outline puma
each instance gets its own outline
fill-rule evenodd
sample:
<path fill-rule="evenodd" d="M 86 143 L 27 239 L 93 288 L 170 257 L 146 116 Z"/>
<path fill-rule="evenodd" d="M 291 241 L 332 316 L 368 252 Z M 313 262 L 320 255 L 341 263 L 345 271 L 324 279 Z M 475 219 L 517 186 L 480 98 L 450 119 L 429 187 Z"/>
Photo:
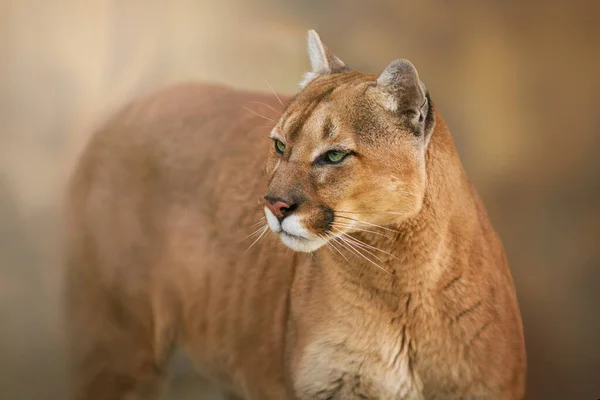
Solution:
<path fill-rule="evenodd" d="M 315 31 L 308 31 L 308 47 L 312 67 L 294 98 L 239 91 L 221 86 L 187 84 L 157 92 L 127 106 L 93 135 L 76 168 L 69 188 L 66 278 L 66 306 L 73 399 L 159 399 L 168 372 L 169 356 L 175 347 L 183 347 L 196 363 L 199 371 L 236 399 L 521 399 L 524 395 L 526 360 L 521 316 L 503 248 L 479 198 L 465 174 L 448 129 L 411 62 L 395 60 L 378 76 L 354 72 L 324 46 Z M 265 111 L 282 109 L 269 128 L 254 107 L 260 103 Z"/>

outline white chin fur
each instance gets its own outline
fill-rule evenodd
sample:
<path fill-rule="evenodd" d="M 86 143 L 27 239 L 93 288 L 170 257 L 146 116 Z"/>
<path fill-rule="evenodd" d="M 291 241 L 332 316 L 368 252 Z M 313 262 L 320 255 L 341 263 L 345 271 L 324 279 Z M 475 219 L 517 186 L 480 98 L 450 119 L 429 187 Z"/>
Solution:
<path fill-rule="evenodd" d="M 299 217 L 293 215 L 284 219 L 282 225 L 271 211 L 265 207 L 264 210 L 267 221 L 269 227 L 274 233 L 278 233 L 282 242 L 291 249 L 300 252 L 313 252 L 325 244 L 326 240 L 311 235 L 301 224 Z"/>
<path fill-rule="evenodd" d="M 311 252 L 315 251 L 324 245 L 326 241 L 320 238 L 316 239 L 307 239 L 295 236 L 290 235 L 282 231 L 281 230 L 280 235 L 281 241 L 287 246 L 293 250 L 299 252 Z"/>

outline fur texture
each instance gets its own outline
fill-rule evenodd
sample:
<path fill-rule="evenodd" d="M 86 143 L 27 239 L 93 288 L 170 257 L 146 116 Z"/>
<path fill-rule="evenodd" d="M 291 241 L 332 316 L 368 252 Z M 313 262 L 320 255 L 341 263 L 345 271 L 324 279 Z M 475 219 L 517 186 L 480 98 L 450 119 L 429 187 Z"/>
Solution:
<path fill-rule="evenodd" d="M 313 70 L 303 90 L 292 99 L 282 98 L 286 106 L 269 135 L 286 146 L 282 154 L 257 128 L 266 122 L 243 108 L 258 101 L 278 108 L 273 96 L 232 90 L 225 87 L 189 84 L 160 91 L 125 108 L 93 136 L 74 173 L 69 193 L 66 301 L 72 363 L 74 399 L 146 399 L 159 397 L 171 349 L 183 345 L 203 373 L 233 394 L 248 399 L 520 399 L 524 396 L 525 353 L 520 313 L 502 245 L 462 167 L 448 129 L 412 65 L 404 60 L 393 62 L 379 77 L 349 70 L 312 32 L 308 38 Z M 277 218 L 264 207 L 263 195 L 289 204 L 286 218 Z M 263 218 L 271 229 L 247 251 L 252 240 L 244 239 Z M 340 163 L 328 161 L 329 150 L 345 154 Z"/>

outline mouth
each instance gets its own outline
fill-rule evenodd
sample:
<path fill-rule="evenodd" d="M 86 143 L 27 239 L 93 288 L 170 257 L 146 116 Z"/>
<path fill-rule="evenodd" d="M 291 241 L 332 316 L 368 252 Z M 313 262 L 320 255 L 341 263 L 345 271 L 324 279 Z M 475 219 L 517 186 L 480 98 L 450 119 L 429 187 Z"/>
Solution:
<path fill-rule="evenodd" d="M 289 233 L 282 229 L 282 230 L 276 233 L 279 233 L 281 237 L 284 237 L 289 240 L 293 240 L 304 241 L 304 242 L 309 241 L 309 239 Z"/>
<path fill-rule="evenodd" d="M 313 252 L 325 244 L 327 240 L 319 237 L 315 237 L 304 228 L 298 217 L 290 216 L 282 224 L 271 212 L 271 211 L 265 208 L 265 212 L 270 230 L 279 235 L 281 241 L 288 247 L 295 251 L 302 252 Z"/>

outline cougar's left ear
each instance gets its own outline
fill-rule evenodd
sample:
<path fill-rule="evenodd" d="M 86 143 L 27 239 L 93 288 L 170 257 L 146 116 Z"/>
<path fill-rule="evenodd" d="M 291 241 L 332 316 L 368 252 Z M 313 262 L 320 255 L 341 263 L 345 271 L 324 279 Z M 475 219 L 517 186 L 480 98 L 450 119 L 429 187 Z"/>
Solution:
<path fill-rule="evenodd" d="M 332 53 L 328 49 L 323 43 L 317 32 L 309 29 L 307 41 L 308 47 L 308 52 L 312 70 L 304 75 L 304 78 L 299 87 L 303 88 L 316 78 L 321 76 L 348 71 L 350 70 L 345 63 Z"/>
<path fill-rule="evenodd" d="M 407 60 L 402 59 L 391 62 L 377 79 L 377 87 L 381 89 L 383 97 L 383 104 L 391 111 L 399 115 L 405 116 L 410 127 L 416 134 L 423 135 L 428 137 L 433 129 L 434 123 L 433 108 L 425 85 L 420 81 L 416 68 Z"/>

